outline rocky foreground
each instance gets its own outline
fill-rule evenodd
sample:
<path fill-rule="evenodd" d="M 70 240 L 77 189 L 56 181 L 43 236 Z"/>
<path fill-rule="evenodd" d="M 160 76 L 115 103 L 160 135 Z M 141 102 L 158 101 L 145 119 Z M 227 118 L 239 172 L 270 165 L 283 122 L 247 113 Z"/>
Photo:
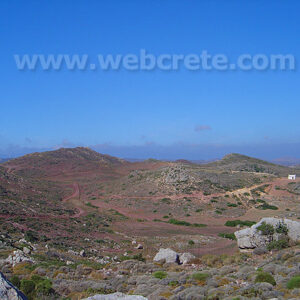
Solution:
<path fill-rule="evenodd" d="M 296 236 L 294 230 L 299 224 L 283 220 L 267 218 L 243 232 L 237 231 L 236 236 L 243 239 L 238 241 L 240 246 L 250 245 L 253 251 L 245 253 L 242 252 L 232 256 L 224 255 L 207 255 L 197 258 L 188 253 L 177 253 L 171 249 L 161 249 L 153 258 L 146 260 L 142 255 L 117 257 L 109 261 L 98 262 L 92 258 L 85 257 L 85 253 L 66 252 L 56 249 L 48 249 L 43 251 L 36 245 L 27 244 L 23 249 L 12 252 L 6 247 L 7 258 L 3 258 L 0 264 L 2 274 L 0 280 L 0 299 L 6 300 L 29 299 L 85 299 L 92 300 L 109 299 L 140 300 L 144 299 L 155 300 L 169 299 L 176 300 L 208 299 L 212 300 L 223 299 L 234 300 L 241 299 L 300 299 L 300 247 L 291 237 Z M 246 244 L 247 238 L 251 240 L 251 244 Z M 254 244 L 253 239 L 258 243 Z M 24 293 L 26 297 L 20 291 Z"/>

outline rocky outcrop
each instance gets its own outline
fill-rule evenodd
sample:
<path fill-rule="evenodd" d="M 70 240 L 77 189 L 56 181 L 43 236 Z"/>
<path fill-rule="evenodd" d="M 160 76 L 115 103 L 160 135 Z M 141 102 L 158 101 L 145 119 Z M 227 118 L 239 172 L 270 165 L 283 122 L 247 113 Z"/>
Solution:
<path fill-rule="evenodd" d="M 0 272 L 0 299 L 3 300 L 27 300 L 27 298 L 16 288 L 6 279 L 4 275 Z"/>
<path fill-rule="evenodd" d="M 157 262 L 159 261 L 163 261 L 167 263 L 179 263 L 179 255 L 173 250 L 169 248 L 165 249 L 161 248 L 157 254 L 155 256 L 153 260 Z"/>
<path fill-rule="evenodd" d="M 237 240 L 238 245 L 240 249 L 249 249 L 262 248 L 266 246 L 270 241 L 270 236 L 262 234 L 260 230 L 257 230 L 258 227 L 264 223 L 272 225 L 275 229 L 279 224 L 284 224 L 288 230 L 287 235 L 290 240 L 295 242 L 300 240 L 300 222 L 295 221 L 287 219 L 273 218 L 263 218 L 260 222 L 254 225 L 249 228 L 243 229 L 236 232 L 235 233 Z M 273 236 L 272 235 L 272 240 L 278 240 L 281 234 L 275 232 Z"/>
<path fill-rule="evenodd" d="M 197 258 L 192 254 L 190 253 L 186 253 L 180 254 L 171 249 L 168 248 L 166 249 L 161 248 L 157 254 L 155 256 L 153 260 L 157 262 L 162 261 L 166 263 L 173 263 L 182 264 L 184 265 L 190 263 L 193 259 Z"/>
<path fill-rule="evenodd" d="M 116 300 L 120 299 L 125 300 L 146 300 L 148 299 L 142 296 L 134 295 L 128 295 L 121 293 L 118 292 L 116 293 L 105 295 L 96 295 L 82 300 Z"/>
<path fill-rule="evenodd" d="M 180 166 L 176 166 L 176 167 L 167 168 L 167 169 L 165 172 L 165 179 L 164 179 L 166 184 L 173 184 L 175 183 L 188 181 L 190 178 L 189 174 L 188 173 L 184 167 Z"/>
<path fill-rule="evenodd" d="M 15 250 L 17 251 L 13 251 L 13 252 L 5 261 L 14 266 L 19 263 L 24 262 L 33 262 L 33 260 L 29 257 L 22 251 L 20 250 Z"/>

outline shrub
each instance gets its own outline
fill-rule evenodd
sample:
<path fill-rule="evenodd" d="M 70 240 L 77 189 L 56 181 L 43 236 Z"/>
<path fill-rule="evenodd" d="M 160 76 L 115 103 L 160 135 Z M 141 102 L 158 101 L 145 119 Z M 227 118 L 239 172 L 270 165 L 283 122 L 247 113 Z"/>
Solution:
<path fill-rule="evenodd" d="M 36 289 L 37 294 L 42 295 L 49 295 L 53 293 L 55 291 L 52 288 L 52 282 L 48 279 L 44 279 L 37 284 Z"/>
<path fill-rule="evenodd" d="M 274 241 L 270 242 L 267 247 L 267 248 L 269 251 L 274 249 L 279 250 L 286 248 L 288 248 L 289 244 L 287 240 L 285 239 L 280 239 L 282 240 Z"/>
<path fill-rule="evenodd" d="M 139 261 L 145 262 L 146 260 L 142 255 L 142 253 L 138 253 L 140 254 L 133 255 L 132 259 L 138 260 Z"/>
<path fill-rule="evenodd" d="M 31 276 L 31 280 L 36 284 L 37 284 L 45 279 L 42 278 L 42 277 L 36 274 L 35 274 Z"/>
<path fill-rule="evenodd" d="M 219 233 L 218 236 L 232 240 L 236 240 L 236 238 L 234 234 L 235 233 Z"/>
<path fill-rule="evenodd" d="M 155 278 L 162 279 L 167 277 L 167 273 L 163 271 L 156 271 L 153 275 Z"/>
<path fill-rule="evenodd" d="M 196 243 L 192 240 L 190 240 L 189 239 L 188 244 L 192 246 L 193 245 Z"/>
<path fill-rule="evenodd" d="M 273 226 L 270 224 L 265 223 L 267 222 L 262 222 L 262 224 L 256 228 L 257 230 L 261 231 L 262 235 L 273 235 L 275 231 Z"/>
<path fill-rule="evenodd" d="M 266 282 L 272 284 L 274 287 L 276 284 L 276 282 L 274 278 L 270 273 L 265 272 L 261 272 L 256 276 L 255 281 L 255 283 L 264 282 Z"/>
<path fill-rule="evenodd" d="M 172 219 L 169 220 L 168 223 L 176 225 L 186 226 L 190 226 L 192 225 L 188 222 L 180 220 L 177 220 L 172 218 Z"/>
<path fill-rule="evenodd" d="M 288 228 L 286 224 L 282 222 L 279 222 L 276 227 L 276 229 L 275 229 L 277 233 L 283 234 L 287 235 L 288 233 Z"/>
<path fill-rule="evenodd" d="M 195 223 L 191 225 L 195 227 L 201 227 L 199 228 L 204 227 L 205 227 L 208 225 L 199 223 Z"/>
<path fill-rule="evenodd" d="M 225 224 L 225 226 L 232 227 L 236 227 L 238 225 L 242 226 L 246 226 L 250 227 L 255 224 L 257 223 L 253 221 L 247 221 L 249 220 L 244 221 L 238 220 L 230 220 L 232 221 L 227 221 Z"/>
<path fill-rule="evenodd" d="M 171 199 L 169 198 L 164 198 L 160 200 L 162 201 L 161 202 L 165 203 L 166 204 L 171 204 Z"/>
<path fill-rule="evenodd" d="M 20 280 L 18 276 L 15 275 L 10 278 L 10 282 L 19 289 L 20 289 Z"/>
<path fill-rule="evenodd" d="M 170 281 L 168 285 L 172 287 L 174 287 L 178 285 L 179 284 L 178 281 Z"/>
<path fill-rule="evenodd" d="M 194 273 L 192 276 L 192 278 L 198 281 L 206 281 L 206 280 L 209 276 L 209 274 L 205 273 Z"/>
<path fill-rule="evenodd" d="M 26 232 L 25 235 L 25 239 L 26 241 L 34 243 L 34 242 L 38 241 L 38 237 L 36 233 L 30 230 Z"/>
<path fill-rule="evenodd" d="M 287 288 L 289 289 L 300 288 L 300 276 L 298 275 L 299 276 L 295 276 L 290 279 L 287 284 Z"/>
<path fill-rule="evenodd" d="M 25 279 L 22 279 L 20 283 L 20 289 L 28 298 L 32 298 L 33 293 L 34 295 L 35 289 L 35 285 L 34 281 Z"/>
<path fill-rule="evenodd" d="M 257 206 L 258 209 L 267 210 L 267 209 L 274 210 L 278 210 L 278 207 L 274 206 L 275 205 L 270 205 L 266 203 L 261 204 L 263 205 Z"/>
<path fill-rule="evenodd" d="M 230 207 L 237 207 L 238 205 L 234 203 L 227 203 L 227 206 Z"/>

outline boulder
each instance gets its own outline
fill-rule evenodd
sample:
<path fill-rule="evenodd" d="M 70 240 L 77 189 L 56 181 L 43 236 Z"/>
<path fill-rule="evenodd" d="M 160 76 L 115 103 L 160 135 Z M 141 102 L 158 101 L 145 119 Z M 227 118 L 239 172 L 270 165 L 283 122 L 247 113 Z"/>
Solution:
<path fill-rule="evenodd" d="M 157 254 L 155 256 L 153 260 L 157 262 L 160 261 L 164 261 L 167 263 L 179 263 L 179 255 L 173 250 L 169 248 L 165 249 L 161 248 Z"/>
<path fill-rule="evenodd" d="M 116 293 L 104 295 L 99 294 L 94 296 L 83 299 L 84 300 L 116 300 L 120 299 L 127 300 L 146 300 L 148 299 L 142 296 L 134 295 L 128 295 L 118 292 Z"/>
<path fill-rule="evenodd" d="M 28 247 L 25 247 L 27 246 L 23 247 L 23 250 L 24 254 L 28 255 L 32 252 L 31 251 Z"/>
<path fill-rule="evenodd" d="M 189 263 L 194 259 L 196 258 L 193 254 L 189 253 L 184 253 L 180 255 L 179 258 L 180 264 L 183 264 L 184 265 Z"/>
<path fill-rule="evenodd" d="M 0 271 L 0 299 L 3 300 L 27 300 L 27 298 L 5 278 L 5 277 Z"/>
<path fill-rule="evenodd" d="M 134 248 L 139 249 L 143 249 L 143 245 L 141 244 L 139 244 Z"/>
<path fill-rule="evenodd" d="M 300 240 L 300 222 L 295 221 L 287 219 L 273 218 L 269 217 L 267 218 L 263 218 L 259 223 L 255 224 L 249 228 L 244 229 L 237 231 L 234 233 L 237 239 L 237 242 L 240 249 L 247 249 L 264 248 L 270 241 L 270 237 L 262 234 L 257 228 L 264 222 L 271 225 L 275 228 L 278 224 L 282 223 L 286 225 L 288 229 L 288 233 L 287 234 L 290 240 L 296 242 Z M 274 241 L 279 239 L 280 235 L 276 233 L 273 236 Z"/>

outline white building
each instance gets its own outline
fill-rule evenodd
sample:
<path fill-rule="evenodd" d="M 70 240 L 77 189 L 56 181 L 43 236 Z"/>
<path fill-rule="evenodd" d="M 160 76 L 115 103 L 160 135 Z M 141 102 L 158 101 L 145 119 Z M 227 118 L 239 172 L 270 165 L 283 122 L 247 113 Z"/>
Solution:
<path fill-rule="evenodd" d="M 296 180 L 296 175 L 288 175 L 288 179 L 291 180 Z"/>

